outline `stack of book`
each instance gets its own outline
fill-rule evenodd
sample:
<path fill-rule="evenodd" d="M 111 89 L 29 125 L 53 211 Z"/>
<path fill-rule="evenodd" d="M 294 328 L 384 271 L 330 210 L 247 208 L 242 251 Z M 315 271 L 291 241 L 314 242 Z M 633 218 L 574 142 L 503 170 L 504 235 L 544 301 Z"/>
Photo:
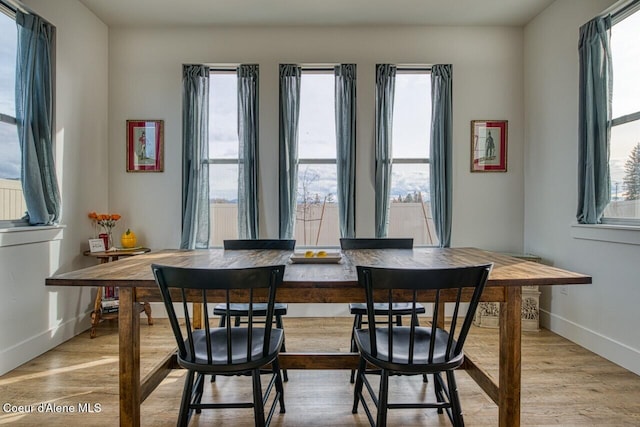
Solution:
<path fill-rule="evenodd" d="M 103 314 L 113 313 L 118 312 L 119 304 L 119 300 L 115 299 L 103 299 L 101 302 L 101 309 Z"/>
<path fill-rule="evenodd" d="M 111 286 L 105 286 L 104 289 L 104 293 L 103 298 L 106 299 L 118 299 L 119 295 L 119 290 L 117 287 Z"/>

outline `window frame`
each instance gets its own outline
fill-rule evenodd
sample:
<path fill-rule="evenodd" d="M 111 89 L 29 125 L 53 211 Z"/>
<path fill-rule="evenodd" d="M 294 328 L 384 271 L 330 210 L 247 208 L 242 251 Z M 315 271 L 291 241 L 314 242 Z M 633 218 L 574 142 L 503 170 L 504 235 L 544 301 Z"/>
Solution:
<path fill-rule="evenodd" d="M 220 64 L 209 66 L 209 77 L 215 74 L 235 75 L 237 81 L 237 69 L 240 65 L 238 64 L 233 65 L 229 64 L 220 65 Z M 209 165 L 239 165 L 243 160 L 238 151 L 238 156 L 235 158 L 217 158 L 210 155 L 204 162 Z M 222 247 L 222 244 L 216 245 L 210 243 L 209 247 L 213 248 Z M 236 226 L 235 238 L 238 238 L 239 232 L 237 223 Z M 209 191 L 209 202 L 211 206 L 211 188 Z M 210 235 L 211 240 L 214 237 Z"/>
<path fill-rule="evenodd" d="M 622 9 L 611 14 L 611 29 L 617 24 L 623 21 L 630 16 L 636 13 L 640 13 L 640 0 L 636 0 L 623 7 Z M 605 225 L 616 226 L 627 226 L 640 228 L 640 218 L 623 218 L 607 217 L 603 216 L 601 219 L 601 223 Z M 610 129 L 612 129 L 616 126 L 622 125 L 640 120 L 640 110 L 632 113 L 613 118 L 609 122 Z M 615 79 L 615 69 L 613 69 L 613 74 Z M 612 142 L 610 139 L 609 143 L 611 146 Z"/>
<path fill-rule="evenodd" d="M 237 158 L 215 158 L 210 156 L 205 162 L 208 164 L 218 164 L 222 165 L 227 164 L 238 164 L 241 160 L 239 154 Z M 219 67 L 215 66 L 211 66 L 209 72 L 211 78 L 211 74 L 233 74 L 237 76 L 237 69 L 229 66 L 223 66 Z"/>
<path fill-rule="evenodd" d="M 300 170 L 300 166 L 307 165 L 333 165 L 336 169 L 336 175 L 337 173 L 337 151 L 335 157 L 331 158 L 314 158 L 308 157 L 302 158 L 298 156 L 297 162 L 298 166 L 298 187 L 297 192 L 299 188 L 301 172 Z M 335 86 L 335 67 L 337 64 L 332 65 L 321 65 L 317 66 L 313 65 L 308 66 L 302 65 L 301 68 L 301 85 L 302 83 L 302 74 L 321 74 L 334 76 L 334 88 Z M 302 248 L 331 247 L 338 247 L 339 243 L 332 245 L 325 245 L 305 244 L 302 242 L 298 245 Z M 299 153 L 300 137 L 298 133 L 298 151 Z M 296 224 L 298 223 L 297 210 L 298 206 L 296 206 Z M 337 241 L 338 243 L 340 237 L 338 232 Z M 333 109 L 335 115 L 335 99 Z M 336 185 L 337 183 L 337 174 L 336 176 Z M 295 226 L 294 228 L 294 237 L 295 235 Z"/>
<path fill-rule="evenodd" d="M 401 66 L 397 66 L 396 70 L 396 74 L 418 74 L 418 72 L 423 72 L 425 74 L 431 75 L 431 67 L 421 67 Z M 430 164 L 431 162 L 429 157 L 423 158 L 424 157 L 408 158 L 396 158 L 392 157 L 391 161 L 393 165 L 394 164 Z"/>
<path fill-rule="evenodd" d="M 298 157 L 298 165 L 328 164 L 332 164 L 337 166 L 337 153 L 336 157 L 332 159 L 328 158 L 302 158 Z M 333 66 L 321 67 L 309 67 L 301 66 L 301 74 L 333 74 L 334 70 Z M 299 142 L 299 135 L 298 140 Z"/>
<path fill-rule="evenodd" d="M 27 227 L 32 230 L 33 226 L 30 226 L 27 220 L 19 218 L 14 218 L 12 219 L 0 220 L 0 229 L 15 229 L 19 227 Z M 5 2 L 0 0 L 0 12 L 14 21 L 16 20 L 16 14 L 17 10 Z M 6 124 L 16 126 L 16 136 L 17 134 L 17 118 L 13 116 L 6 114 L 0 112 L 0 122 Z"/>
<path fill-rule="evenodd" d="M 420 65 L 406 65 L 397 65 L 396 70 L 396 75 L 401 74 L 424 74 L 429 75 L 429 79 L 431 79 L 432 69 L 430 66 Z M 395 157 L 391 156 L 391 165 L 428 165 L 430 168 L 431 162 L 431 157 L 415 157 L 411 158 L 401 157 Z M 416 245 L 414 246 L 432 247 L 436 246 L 437 242 L 433 242 L 429 245 Z M 393 202 L 394 204 L 392 194 L 389 194 L 389 207 Z"/>

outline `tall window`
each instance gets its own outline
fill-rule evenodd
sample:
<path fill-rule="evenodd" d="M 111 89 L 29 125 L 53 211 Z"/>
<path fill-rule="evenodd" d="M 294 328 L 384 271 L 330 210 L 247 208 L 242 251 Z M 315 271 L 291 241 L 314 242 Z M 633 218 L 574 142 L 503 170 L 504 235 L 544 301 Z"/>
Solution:
<path fill-rule="evenodd" d="M 239 150 L 238 131 L 237 75 L 235 69 L 211 69 L 209 85 L 209 159 L 211 218 L 211 246 L 222 246 L 224 239 L 238 239 L 238 202 L 238 170 Z"/>
<path fill-rule="evenodd" d="M 414 237 L 414 245 L 432 245 L 437 243 L 430 207 L 429 169 L 431 106 L 431 77 L 429 71 L 421 70 L 403 69 L 399 67 L 396 74 L 392 134 L 392 179 L 391 183 L 388 237 Z"/>
<path fill-rule="evenodd" d="M 332 69 L 322 70 L 306 70 L 303 67 L 301 81 L 298 152 L 298 190 L 296 220 L 294 237 L 299 245 L 338 245 L 340 236 L 337 199 L 336 147 L 334 74 Z"/>
<path fill-rule="evenodd" d="M 640 6 L 636 5 L 634 12 L 627 16 L 614 17 L 611 33 L 611 42 L 613 73 L 612 121 L 610 150 L 611 202 L 605 210 L 603 222 L 622 222 L 640 225 Z"/>
<path fill-rule="evenodd" d="M 15 106 L 15 85 L 17 38 L 17 30 L 14 15 L 4 10 L 0 4 L 0 49 L 0 220 L 15 220 L 23 217 L 26 211 L 26 205 L 24 200 L 20 178 L 21 174 L 21 156 L 17 130 Z"/>

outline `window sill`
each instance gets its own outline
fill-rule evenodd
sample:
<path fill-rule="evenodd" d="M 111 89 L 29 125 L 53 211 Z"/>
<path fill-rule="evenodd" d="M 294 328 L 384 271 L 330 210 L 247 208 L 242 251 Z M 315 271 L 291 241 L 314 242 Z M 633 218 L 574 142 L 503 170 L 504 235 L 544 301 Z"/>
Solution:
<path fill-rule="evenodd" d="M 63 231 L 66 226 L 64 225 L 57 225 L 53 226 L 28 226 L 22 227 L 0 228 L 0 247 L 4 247 L 11 246 L 29 244 L 63 239 Z"/>
<path fill-rule="evenodd" d="M 600 224 L 572 224 L 571 235 L 573 238 L 625 244 L 640 245 L 640 227 L 624 225 Z"/>

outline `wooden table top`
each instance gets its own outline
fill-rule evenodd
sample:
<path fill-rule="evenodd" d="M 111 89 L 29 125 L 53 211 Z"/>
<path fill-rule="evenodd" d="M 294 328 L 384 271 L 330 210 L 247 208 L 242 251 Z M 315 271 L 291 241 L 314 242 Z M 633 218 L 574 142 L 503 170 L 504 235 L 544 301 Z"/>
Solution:
<path fill-rule="evenodd" d="M 590 276 L 475 248 L 415 248 L 411 250 L 396 249 L 358 250 L 344 250 L 342 262 L 335 264 L 293 264 L 289 259 L 292 251 L 270 250 L 243 250 L 239 251 L 218 249 L 196 250 L 182 250 L 168 249 L 125 258 L 115 262 L 98 265 L 75 271 L 59 274 L 46 279 L 46 286 L 103 286 L 107 281 L 110 286 L 131 287 L 156 287 L 150 265 L 157 264 L 197 268 L 243 268 L 279 264 L 286 264 L 283 288 L 319 288 L 357 285 L 355 265 L 365 265 L 410 268 L 422 268 L 445 267 L 495 263 L 486 286 L 519 286 L 573 284 L 591 284 Z"/>

